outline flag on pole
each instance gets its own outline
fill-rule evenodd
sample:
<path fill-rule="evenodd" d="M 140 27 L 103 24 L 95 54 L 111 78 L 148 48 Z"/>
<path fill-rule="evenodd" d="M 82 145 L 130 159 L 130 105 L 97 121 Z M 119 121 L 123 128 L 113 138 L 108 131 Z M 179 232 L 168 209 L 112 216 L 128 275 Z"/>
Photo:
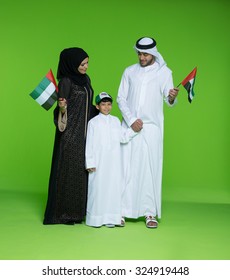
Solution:
<path fill-rule="evenodd" d="M 192 100 L 193 99 L 195 94 L 193 89 L 194 87 L 196 75 L 197 69 L 197 67 L 195 67 L 192 71 L 181 83 L 187 91 L 188 93 L 188 99 L 191 104 Z"/>
<path fill-rule="evenodd" d="M 49 110 L 56 101 L 57 100 L 57 96 L 58 88 L 53 74 L 51 68 L 50 70 L 42 80 L 39 84 L 34 90 L 34 91 L 30 93 L 30 96 L 40 105 L 44 108 L 44 109 Z"/>

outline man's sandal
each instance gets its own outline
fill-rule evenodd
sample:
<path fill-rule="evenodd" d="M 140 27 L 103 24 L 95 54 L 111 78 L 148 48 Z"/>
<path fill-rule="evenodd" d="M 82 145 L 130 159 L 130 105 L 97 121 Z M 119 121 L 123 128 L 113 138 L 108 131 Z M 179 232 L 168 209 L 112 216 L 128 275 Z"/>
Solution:
<path fill-rule="evenodd" d="M 153 216 L 145 216 L 146 226 L 148 228 L 156 228 L 158 227 L 158 223 L 155 217 Z"/>

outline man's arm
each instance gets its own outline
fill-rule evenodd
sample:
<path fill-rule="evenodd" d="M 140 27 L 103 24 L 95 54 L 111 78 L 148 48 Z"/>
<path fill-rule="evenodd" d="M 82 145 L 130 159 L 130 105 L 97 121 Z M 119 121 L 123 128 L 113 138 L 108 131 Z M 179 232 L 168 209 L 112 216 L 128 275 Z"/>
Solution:
<path fill-rule="evenodd" d="M 127 71 L 125 71 L 122 76 L 118 92 L 117 101 L 119 108 L 122 114 L 122 116 L 126 123 L 129 127 L 135 122 L 137 118 L 133 116 L 131 111 L 128 105 L 127 101 L 129 90 L 129 84 Z"/>

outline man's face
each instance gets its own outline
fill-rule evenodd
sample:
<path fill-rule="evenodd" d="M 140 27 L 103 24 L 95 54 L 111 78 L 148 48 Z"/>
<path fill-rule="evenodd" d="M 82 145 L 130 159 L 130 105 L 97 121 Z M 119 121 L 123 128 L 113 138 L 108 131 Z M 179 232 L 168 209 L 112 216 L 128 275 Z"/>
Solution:
<path fill-rule="evenodd" d="M 151 65 L 155 62 L 155 59 L 153 55 L 143 52 L 138 52 L 138 56 L 140 65 L 143 67 L 145 67 Z"/>

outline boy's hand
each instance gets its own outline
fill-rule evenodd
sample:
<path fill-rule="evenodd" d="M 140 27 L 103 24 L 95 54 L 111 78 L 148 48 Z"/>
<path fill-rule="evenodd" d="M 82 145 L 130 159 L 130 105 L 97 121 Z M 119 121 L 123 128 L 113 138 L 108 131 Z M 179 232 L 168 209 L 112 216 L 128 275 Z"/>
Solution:
<path fill-rule="evenodd" d="M 96 168 L 89 168 L 86 170 L 90 173 L 97 171 L 96 170 Z"/>

